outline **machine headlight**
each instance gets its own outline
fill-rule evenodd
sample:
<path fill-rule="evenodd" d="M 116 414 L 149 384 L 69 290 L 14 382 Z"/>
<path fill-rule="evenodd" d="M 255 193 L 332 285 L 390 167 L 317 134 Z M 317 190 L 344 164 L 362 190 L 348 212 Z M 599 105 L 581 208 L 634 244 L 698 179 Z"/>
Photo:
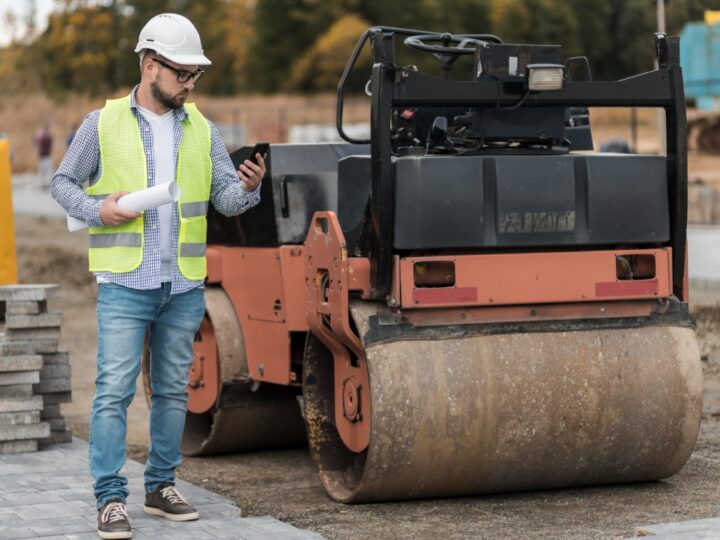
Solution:
<path fill-rule="evenodd" d="M 526 79 L 527 89 L 531 91 L 539 91 L 560 90 L 563 86 L 565 75 L 565 69 L 563 65 L 549 64 L 528 64 L 526 71 Z"/>

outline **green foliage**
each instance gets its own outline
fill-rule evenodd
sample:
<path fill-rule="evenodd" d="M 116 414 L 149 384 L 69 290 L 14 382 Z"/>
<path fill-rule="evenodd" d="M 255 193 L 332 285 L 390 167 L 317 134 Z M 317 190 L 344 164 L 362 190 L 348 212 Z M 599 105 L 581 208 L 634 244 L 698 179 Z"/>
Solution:
<path fill-rule="evenodd" d="M 653 68 L 653 33 L 656 28 L 655 3 L 649 0 L 394 0 L 106 0 L 58 0 L 47 29 L 39 35 L 30 33 L 0 50 L 0 72 L 6 93 L 42 89 L 55 96 L 71 91 L 102 96 L 137 83 L 139 76 L 137 56 L 133 51 L 140 29 L 152 16 L 166 11 L 184 14 L 194 22 L 200 32 L 205 52 L 212 62 L 197 91 L 228 96 L 239 92 L 318 91 L 334 90 L 348 56 L 360 34 L 370 25 L 396 26 L 461 34 L 493 33 L 510 43 L 560 43 L 568 56 L 585 55 L 590 59 L 595 79 L 615 79 Z M 666 9 L 668 33 L 678 34 L 686 22 L 702 20 L 704 9 L 720 9 L 720 0 L 671 0 Z M 435 61 L 428 55 L 408 52 L 398 47 L 398 61 L 432 69 Z M 359 91 L 369 68 L 369 51 L 365 50 L 358 66 L 358 79 L 350 85 Z M 14 19 L 5 17 L 8 28 L 21 28 Z"/>
<path fill-rule="evenodd" d="M 304 51 L 314 44 L 318 36 L 323 34 L 339 15 L 338 2 L 318 0 L 260 0 L 255 7 L 255 34 L 250 46 L 250 56 L 248 64 L 248 75 L 252 77 L 254 88 L 262 92 L 270 92 L 277 91 L 286 85 L 292 65 L 302 56 Z"/>
<path fill-rule="evenodd" d="M 288 90 L 313 91 L 329 91 L 337 88 L 339 75 L 343 70 L 348 58 L 352 52 L 358 36 L 362 34 L 369 25 L 366 21 L 355 15 L 346 15 L 334 23 L 294 64 L 288 81 L 285 86 Z M 356 71 L 369 73 L 371 66 L 371 60 L 368 48 L 366 47 L 356 65 Z"/>
<path fill-rule="evenodd" d="M 57 94 L 70 89 L 93 95 L 108 91 L 119 81 L 113 71 L 117 64 L 118 47 L 113 29 L 114 19 L 109 8 L 97 6 L 84 6 L 72 11 L 65 11 L 51 15 L 48 27 L 44 34 L 30 46 L 32 53 L 43 60 L 36 65 L 47 91 L 52 94 Z"/>

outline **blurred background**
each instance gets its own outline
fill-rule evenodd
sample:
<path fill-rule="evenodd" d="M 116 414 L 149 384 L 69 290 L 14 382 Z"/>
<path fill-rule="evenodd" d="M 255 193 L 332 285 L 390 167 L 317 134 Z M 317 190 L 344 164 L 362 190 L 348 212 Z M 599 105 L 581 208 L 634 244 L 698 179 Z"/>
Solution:
<path fill-rule="evenodd" d="M 88 407 L 95 389 L 95 303 L 97 288 L 87 271 L 87 233 L 68 233 L 63 210 L 48 196 L 48 178 L 40 173 L 41 151 L 50 135 L 50 169 L 60 164 L 75 126 L 108 98 L 126 95 L 139 79 L 138 57 L 133 51 L 141 28 L 154 14 L 173 11 L 188 16 L 200 31 L 206 55 L 213 61 L 196 87 L 193 100 L 218 127 L 229 150 L 261 140 L 277 143 L 335 140 L 335 93 L 338 79 L 359 36 L 372 24 L 454 33 L 492 33 L 511 43 L 562 44 L 566 56 L 587 55 L 594 79 L 619 79 L 653 69 L 655 55 L 653 33 L 663 26 L 669 35 L 680 35 L 689 116 L 705 137 L 690 137 L 689 240 L 693 315 L 697 320 L 706 385 L 703 431 L 691 464 L 670 483 L 483 498 L 478 505 L 466 498 L 385 505 L 360 505 L 340 509 L 323 494 L 305 449 L 208 459 L 189 458 L 183 466 L 181 477 L 233 498 L 247 515 L 274 515 L 333 538 L 461 537 L 482 534 L 513 538 L 625 537 L 632 534 L 630 527 L 641 523 L 717 517 L 720 474 L 720 229 L 720 13 L 708 16 L 706 10 L 720 10 L 720 0 L 81 0 L 0 0 L 0 137 L 8 137 L 12 154 L 12 199 L 16 234 L 7 234 L 7 211 L 1 212 L 0 234 L 16 239 L 19 283 L 59 283 L 61 290 L 57 302 L 64 312 L 61 347 L 71 353 L 73 402 L 63 404 L 62 412 L 76 437 L 88 437 Z M 664 143 L 657 119 L 665 116 L 655 109 L 592 109 L 590 113 L 595 149 L 647 153 L 662 152 Z M 345 131 L 367 130 L 370 99 L 362 92 L 371 70 L 369 50 L 365 51 L 350 83 L 353 93 L 345 102 Z M 129 455 L 143 462 L 147 453 L 146 404 L 139 394 L 130 408 Z M 434 58 L 398 48 L 398 62 L 438 73 Z M 454 77 L 468 77 L 471 60 L 463 57 L 456 62 Z"/>
<path fill-rule="evenodd" d="M 0 102 L 0 131 L 11 139 L 13 173 L 36 171 L 38 164 L 37 132 L 45 125 L 53 138 L 51 161 L 56 167 L 66 151 L 66 140 L 88 112 L 101 106 L 107 98 L 125 95 L 139 79 L 138 57 L 133 52 L 140 29 L 153 15 L 167 11 L 185 14 L 199 28 L 206 54 L 213 62 L 197 86 L 195 99 L 205 114 L 218 125 L 229 150 L 260 139 L 275 142 L 307 142 L 334 139 L 335 91 L 340 73 L 359 35 L 369 26 L 378 24 L 457 33 L 494 33 L 510 43 L 561 43 L 567 56 L 584 55 L 590 57 L 594 79 L 617 79 L 653 68 L 654 53 L 652 35 L 658 28 L 657 2 L 648 0 L 371 0 L 0 0 L 0 76 L 3 98 Z M 629 130 L 631 113 L 615 112 L 610 117 L 594 113 L 594 127 L 613 126 L 608 136 L 634 137 L 633 149 L 654 144 L 655 115 L 642 110 L 632 135 Z M 663 7 L 668 33 L 677 35 L 688 22 L 702 20 L 706 9 L 720 9 L 720 1 L 666 0 Z M 369 120 L 369 100 L 361 93 L 370 71 L 368 49 L 351 83 L 358 96 L 346 103 L 345 122 L 360 128 Z M 406 61 L 431 70 L 435 63 L 429 56 L 408 54 Z"/>

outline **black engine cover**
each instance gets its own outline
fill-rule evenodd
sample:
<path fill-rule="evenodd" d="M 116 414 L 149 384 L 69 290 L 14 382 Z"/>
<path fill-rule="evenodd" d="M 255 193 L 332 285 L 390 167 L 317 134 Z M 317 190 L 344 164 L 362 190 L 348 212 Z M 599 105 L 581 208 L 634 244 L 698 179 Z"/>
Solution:
<path fill-rule="evenodd" d="M 666 164 L 664 157 L 613 154 L 583 155 L 558 155 L 470 156 L 430 156 L 394 158 L 395 197 L 394 248 L 398 250 L 424 250 L 480 248 L 522 248 L 545 247 L 661 244 L 669 240 L 670 232 Z M 338 215 L 351 248 L 359 233 L 370 193 L 369 156 L 352 156 L 340 161 Z"/>

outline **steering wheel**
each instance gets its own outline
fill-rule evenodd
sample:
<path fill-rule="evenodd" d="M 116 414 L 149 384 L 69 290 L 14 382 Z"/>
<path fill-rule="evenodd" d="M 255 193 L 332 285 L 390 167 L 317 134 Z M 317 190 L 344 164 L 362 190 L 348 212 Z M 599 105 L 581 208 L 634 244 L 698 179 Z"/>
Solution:
<path fill-rule="evenodd" d="M 486 45 L 489 41 L 501 43 L 501 40 L 497 36 L 491 35 L 455 35 L 448 33 L 436 34 L 413 35 L 408 37 L 404 40 L 404 44 L 411 48 L 430 53 L 440 64 L 446 78 L 448 79 L 454 63 L 461 55 L 474 54 L 476 46 Z M 470 48 L 466 47 L 469 45 L 473 46 Z"/>
<path fill-rule="evenodd" d="M 450 55 L 455 56 L 475 53 L 475 45 L 484 45 L 489 41 L 496 41 L 498 38 L 488 35 L 486 40 L 473 36 L 455 35 L 447 33 L 441 34 L 432 34 L 408 36 L 403 43 L 409 47 L 436 55 L 441 55 L 445 56 Z M 472 45 L 472 48 L 466 48 L 467 45 Z"/>

